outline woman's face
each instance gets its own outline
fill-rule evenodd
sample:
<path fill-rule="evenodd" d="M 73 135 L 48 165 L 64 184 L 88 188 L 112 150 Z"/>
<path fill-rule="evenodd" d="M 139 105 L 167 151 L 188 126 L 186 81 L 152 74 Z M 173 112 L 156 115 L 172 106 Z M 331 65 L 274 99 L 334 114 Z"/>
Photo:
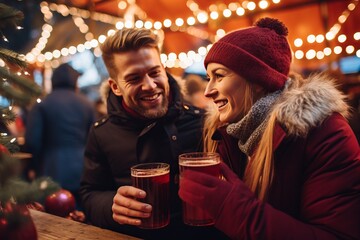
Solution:
<path fill-rule="evenodd" d="M 221 64 L 217 63 L 209 63 L 207 67 L 207 76 L 209 81 L 205 90 L 205 96 L 212 99 L 216 106 L 219 112 L 219 118 L 220 122 L 225 123 L 233 123 L 238 121 L 242 119 L 246 112 L 246 108 L 245 103 L 250 101 L 250 99 L 246 99 L 246 89 L 248 86 L 244 78 L 243 78 L 228 68 Z"/>

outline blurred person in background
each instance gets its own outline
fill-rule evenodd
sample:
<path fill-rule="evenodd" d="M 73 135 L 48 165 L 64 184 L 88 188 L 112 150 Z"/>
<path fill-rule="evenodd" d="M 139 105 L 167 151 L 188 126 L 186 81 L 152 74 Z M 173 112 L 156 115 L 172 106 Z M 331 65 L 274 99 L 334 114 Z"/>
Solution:
<path fill-rule="evenodd" d="M 185 99 L 195 106 L 199 108 L 204 109 L 206 110 L 212 102 L 209 98 L 205 97 L 204 93 L 207 83 L 207 81 L 203 79 L 203 77 L 199 75 L 195 74 L 186 74 L 183 78 L 184 83 L 186 92 Z"/>
<path fill-rule="evenodd" d="M 40 103 L 34 104 L 28 115 L 25 136 L 25 149 L 33 155 L 30 166 L 35 172 L 35 176 L 49 176 L 63 188 L 70 191 L 75 197 L 77 201 L 77 208 L 81 209 L 78 192 L 80 184 L 80 180 L 83 167 L 83 161 L 84 151 L 89 129 L 95 120 L 95 110 L 92 102 L 79 92 L 77 86 L 77 81 L 80 74 L 67 63 L 61 65 L 53 71 L 52 80 L 52 92 L 47 95 Z"/>
<path fill-rule="evenodd" d="M 97 116 L 96 120 L 97 119 L 104 118 L 107 114 L 107 108 L 106 104 L 108 95 L 109 95 L 110 87 L 108 81 L 106 80 L 107 81 L 102 81 L 99 87 L 99 98 L 96 100 L 95 105 Z"/>

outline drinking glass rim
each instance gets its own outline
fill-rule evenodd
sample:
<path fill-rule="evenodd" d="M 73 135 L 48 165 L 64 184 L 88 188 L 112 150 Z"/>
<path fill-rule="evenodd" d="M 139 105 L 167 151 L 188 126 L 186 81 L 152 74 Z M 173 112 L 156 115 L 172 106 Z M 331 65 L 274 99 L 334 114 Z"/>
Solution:
<path fill-rule="evenodd" d="M 187 158 L 191 157 L 191 158 L 195 157 L 199 159 L 206 159 L 210 157 L 213 157 L 220 158 L 220 157 L 219 153 L 215 152 L 189 152 L 187 153 L 183 153 L 179 155 L 179 159 L 182 158 Z"/>
<path fill-rule="evenodd" d="M 165 170 L 170 168 L 170 165 L 168 163 L 160 162 L 153 162 L 149 163 L 140 163 L 135 165 L 130 168 L 132 170 L 139 170 L 143 171 L 155 169 L 163 169 Z M 148 166 L 152 166 L 156 166 L 156 165 L 159 167 L 151 168 Z M 143 166 L 147 166 L 150 168 L 138 168 L 141 167 L 145 167 Z"/>

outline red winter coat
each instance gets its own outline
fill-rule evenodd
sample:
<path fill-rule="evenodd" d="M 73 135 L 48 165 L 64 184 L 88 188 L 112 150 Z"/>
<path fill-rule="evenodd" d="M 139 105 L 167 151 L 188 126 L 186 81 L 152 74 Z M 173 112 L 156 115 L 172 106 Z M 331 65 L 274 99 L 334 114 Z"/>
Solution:
<path fill-rule="evenodd" d="M 192 176 L 189 185 L 197 181 L 197 190 L 190 193 L 180 190 L 180 196 L 186 200 L 196 199 L 196 196 L 205 196 L 207 200 L 202 206 L 215 215 L 216 220 L 215 226 L 233 239 L 255 240 L 264 239 L 319 240 L 360 239 L 360 152 L 359 145 L 353 132 L 345 119 L 340 113 L 346 115 L 346 108 L 341 95 L 331 84 L 322 79 L 309 79 L 308 84 L 294 92 L 286 90 L 280 102 L 273 109 L 286 111 L 277 111 L 286 114 L 277 116 L 278 123 L 275 128 L 273 137 L 274 149 L 274 177 L 266 203 L 259 200 L 240 179 L 219 187 L 222 183 L 213 184 L 215 180 L 207 179 L 204 175 L 200 178 Z M 224 129 L 220 129 L 214 136 L 219 140 L 218 150 L 224 162 L 242 179 L 246 163 L 246 157 L 238 148 L 237 139 L 228 135 Z"/>

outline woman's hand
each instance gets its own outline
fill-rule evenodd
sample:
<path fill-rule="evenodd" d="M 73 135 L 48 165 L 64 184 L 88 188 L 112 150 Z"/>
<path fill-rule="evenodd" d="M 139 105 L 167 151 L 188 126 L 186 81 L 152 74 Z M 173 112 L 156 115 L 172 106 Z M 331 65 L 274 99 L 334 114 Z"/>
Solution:
<path fill-rule="evenodd" d="M 223 176 L 227 180 L 224 180 L 214 176 L 196 171 L 188 170 L 184 171 L 181 178 L 180 184 L 179 195 L 182 200 L 193 205 L 201 208 L 206 211 L 214 218 L 218 215 L 226 198 L 230 193 L 235 185 L 240 184 L 244 184 L 231 169 L 229 169 L 227 165 L 223 163 L 220 164 Z"/>

